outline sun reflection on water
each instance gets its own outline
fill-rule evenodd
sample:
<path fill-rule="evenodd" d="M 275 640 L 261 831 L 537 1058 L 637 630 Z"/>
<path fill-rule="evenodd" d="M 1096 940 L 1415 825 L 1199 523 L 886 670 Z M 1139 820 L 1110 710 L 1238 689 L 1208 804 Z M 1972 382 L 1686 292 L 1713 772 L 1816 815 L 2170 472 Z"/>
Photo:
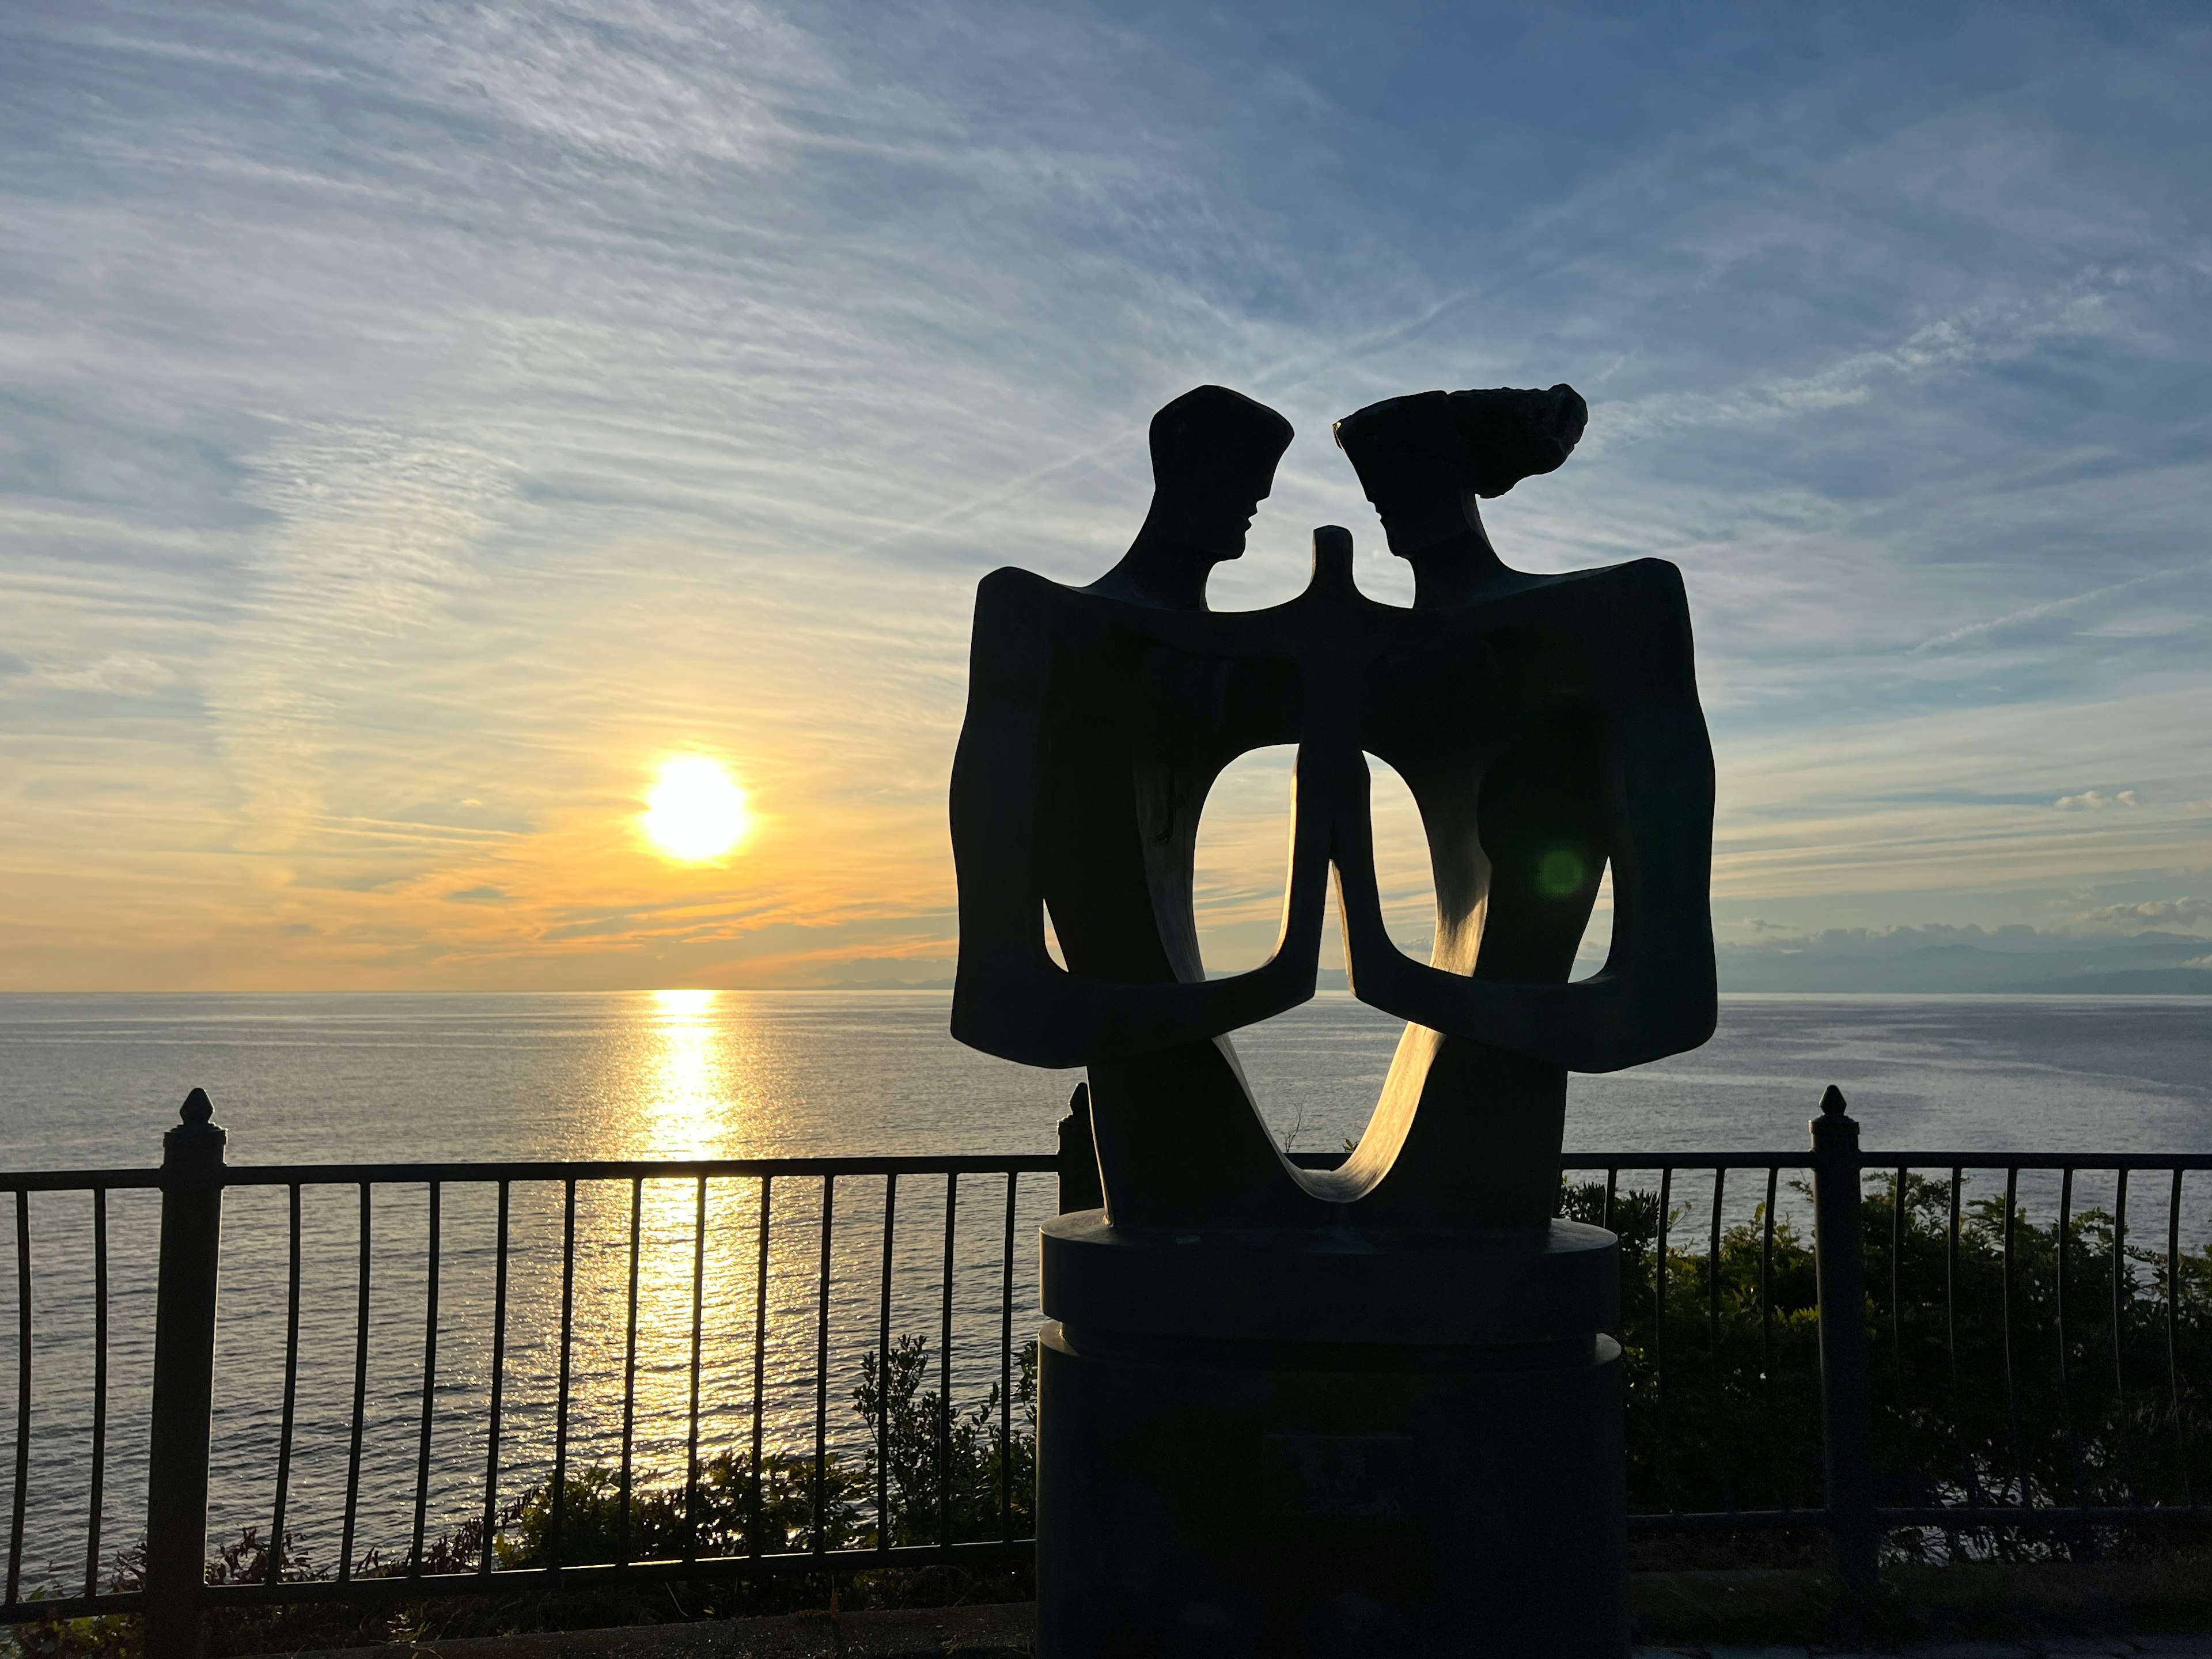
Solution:
<path fill-rule="evenodd" d="M 695 1294 L 707 1322 L 718 1327 L 734 1322 L 748 1283 L 744 1257 L 757 1203 L 750 1182 L 714 1182 L 707 1200 L 708 1248 L 700 1255 L 700 1185 L 695 1179 L 646 1181 L 639 1195 L 637 1406 L 642 1441 L 659 1441 L 653 1462 L 682 1467 L 671 1439 L 680 1435 L 687 1413 Z M 642 1156 L 680 1159 L 738 1156 L 749 1135 L 742 1115 L 752 1108 L 743 1085 L 754 1046 L 743 1000 L 711 990 L 660 990 L 651 994 L 637 1084 L 635 1139 Z M 708 1449 L 719 1437 L 707 1425 Z M 711 1417 L 714 1389 L 705 1403 Z"/>
<path fill-rule="evenodd" d="M 679 1158 L 722 1156 L 735 1134 L 738 1108 L 730 1051 L 743 1043 L 717 991 L 685 989 L 654 991 L 652 1035 L 656 1046 L 642 1080 L 641 1127 L 648 1155 Z"/>

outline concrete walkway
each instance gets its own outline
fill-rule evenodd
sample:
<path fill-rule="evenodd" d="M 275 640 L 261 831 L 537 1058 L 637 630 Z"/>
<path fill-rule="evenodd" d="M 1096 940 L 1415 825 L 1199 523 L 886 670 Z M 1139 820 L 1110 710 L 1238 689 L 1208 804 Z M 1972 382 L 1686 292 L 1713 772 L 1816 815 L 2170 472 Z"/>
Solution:
<path fill-rule="evenodd" d="M 835 1613 L 807 1613 L 775 1617 L 499 1637 L 353 1649 L 297 1659 L 1030 1659 L 1034 1650 L 1034 1604 Z"/>
<path fill-rule="evenodd" d="M 2027 1643 L 1956 1643 L 1906 1646 L 1900 1650 L 1852 1650 L 1792 1646 L 1656 1646 L 1636 1649 L 1633 1659 L 1875 1659 L 1899 1656 L 1903 1659 L 2121 1659 L 2127 1656 L 2158 1656 L 2161 1659 L 2212 1659 L 2212 1636 L 2143 1637 L 2127 1638 L 2057 1638 Z"/>
<path fill-rule="evenodd" d="M 1034 1606 L 1017 1604 L 957 1608 L 827 1613 L 493 1638 L 359 1649 L 300 1659 L 1029 1659 L 1034 1651 Z M 2128 1638 L 2058 1638 L 2023 1643 L 1958 1643 L 1863 1650 L 1795 1646 L 1655 1645 L 1636 1649 L 1634 1659 L 2212 1659 L 2212 1636 L 2144 1637 Z"/>

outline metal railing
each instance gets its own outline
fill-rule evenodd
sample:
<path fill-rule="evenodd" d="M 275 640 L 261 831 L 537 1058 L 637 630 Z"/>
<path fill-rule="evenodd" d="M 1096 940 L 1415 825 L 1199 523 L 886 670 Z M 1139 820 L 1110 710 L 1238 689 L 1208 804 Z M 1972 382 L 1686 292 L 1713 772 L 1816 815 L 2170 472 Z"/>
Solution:
<path fill-rule="evenodd" d="M 1060 1156 L 414 1164 L 230 1167 L 204 1093 L 193 1090 L 158 1170 L 0 1174 L 15 1206 L 15 1435 L 3 1623 L 105 1613 L 143 1614 L 148 1659 L 188 1659 L 206 1608 L 253 1603 L 405 1600 L 492 1591 L 1021 1559 L 1034 1547 L 1017 1526 L 1015 1306 L 1023 1176 L 1066 1174 L 1071 1202 L 1096 1189 L 1085 1134 L 1065 1135 Z M 1866 1256 L 1868 1175 L 1891 1177 L 1888 1308 L 1903 1377 L 1903 1266 L 1914 1170 L 1942 1171 L 1949 1197 L 1944 1308 L 1957 1389 L 1958 1275 L 1966 1177 L 2003 1178 L 2003 1379 L 2016 1443 L 2014 1219 L 2022 1172 L 2058 1176 L 2057 1365 L 2067 1376 L 2068 1259 L 2077 1172 L 2112 1173 L 2112 1373 L 2126 1396 L 2124 1326 L 2135 1303 L 2124 1229 L 2130 1177 L 2151 1170 L 2166 1176 L 2164 1408 L 2184 1436 L 2183 1401 L 2204 1382 L 2180 1364 L 2183 1176 L 2212 1169 L 2212 1156 L 1863 1152 L 1839 1093 L 1828 1091 L 1807 1153 L 1583 1153 L 1566 1158 L 1562 1177 L 1603 1177 L 1595 1221 L 1620 1221 L 1623 1172 L 1657 1176 L 1649 1322 L 1632 1356 L 1632 1422 L 1647 1421 L 1668 1500 L 1631 1517 L 1647 1530 L 1825 1527 L 1847 1588 L 1870 1591 L 1886 1532 L 2139 1525 L 2206 1515 L 2180 1447 L 2181 1492 L 2109 1504 L 2083 1498 L 2071 1416 L 2075 1502 L 2054 1504 L 2026 1474 L 1995 1496 L 1970 1472 L 1949 1488 L 1959 1501 L 1881 1503 Z M 1717 1506 L 1677 1501 L 1670 1414 L 1686 1411 L 1680 1291 L 1699 1268 L 1670 1238 L 1702 1202 L 1707 1237 L 1705 1358 L 1717 1362 L 1733 1324 L 1757 1321 L 1759 1388 L 1779 1387 L 1778 1343 L 1800 1326 L 1778 1301 L 1777 1251 L 1794 1249 L 1793 1200 L 1812 1224 L 1822 1480 L 1811 1502 L 1744 1504 L 1725 1469 Z M 276 1188 L 285 1197 L 284 1340 L 267 1549 L 257 1582 L 208 1583 L 209 1501 L 225 1194 Z M 34 1395 L 31 1194 L 81 1194 L 89 1200 L 93 1241 L 88 1504 L 82 1594 L 25 1594 Z M 285 1577 L 301 1407 L 304 1188 L 355 1189 L 349 1412 L 336 1576 Z M 358 1556 L 375 1289 L 377 1194 L 397 1186 L 427 1194 L 408 1550 L 397 1564 Z M 481 1485 L 472 1569 L 429 1570 L 441 1336 L 451 1330 L 440 1280 L 446 1195 L 480 1188 L 494 1205 Z M 110 1194 L 158 1188 L 160 1209 L 142 1581 L 136 1589 L 101 1587 L 102 1529 L 110 1474 Z M 550 1479 L 540 1486 L 533 1555 L 501 1558 L 496 1545 L 519 1511 L 501 1505 L 503 1437 L 521 1397 L 510 1390 L 510 1219 L 517 1192 L 542 1186 L 560 1195 L 558 1312 L 550 1389 Z M 687 1351 L 677 1547 L 639 1554 L 640 1267 L 647 1183 L 692 1185 L 690 1281 L 661 1298 Z M 570 1559 L 575 1494 L 580 1186 L 628 1187 L 626 1254 L 618 1240 L 608 1285 L 621 1314 L 620 1394 L 611 1547 Z M 908 1323 L 925 1308 L 935 1319 L 935 1516 L 930 1541 L 903 1541 L 895 1512 L 890 1383 L 901 1196 L 923 1181 L 943 1198 L 935 1285 L 900 1301 Z M 746 1501 L 742 1550 L 702 1549 L 702 1412 L 708 1325 L 708 1191 L 733 1187 L 752 1238 L 750 1308 L 731 1305 L 750 1339 L 732 1376 L 750 1387 L 728 1444 Z M 853 1324 L 852 1274 L 836 1272 L 840 1196 L 861 1182 L 875 1267 L 873 1443 L 856 1449 L 873 1477 L 872 1528 L 840 1532 L 844 1474 L 830 1418 L 833 1316 Z M 995 1322 L 995 1425 L 969 1413 L 995 1448 L 996 1516 L 956 1524 L 953 1510 L 957 1285 L 970 1333 Z M 811 1316 L 811 1341 L 775 1376 L 772 1218 L 793 1187 L 812 1197 L 811 1295 L 785 1301 Z M 962 1182 L 991 1182 L 990 1252 L 959 1250 Z M 1723 1232 L 1729 1176 L 1750 1174 L 1759 1201 L 1747 1221 Z M 1756 1252 L 1756 1272 L 1723 1319 L 1726 1253 Z M 787 1487 L 784 1519 L 763 1524 L 763 1469 Z M 1680 1176 L 1711 1171 L 1711 1197 L 1684 1201 Z"/>

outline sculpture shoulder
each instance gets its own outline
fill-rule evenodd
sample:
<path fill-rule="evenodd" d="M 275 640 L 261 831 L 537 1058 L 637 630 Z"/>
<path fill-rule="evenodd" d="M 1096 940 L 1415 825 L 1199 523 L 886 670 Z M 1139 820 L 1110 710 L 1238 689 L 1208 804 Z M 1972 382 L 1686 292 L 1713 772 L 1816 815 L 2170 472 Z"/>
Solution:
<path fill-rule="evenodd" d="M 1669 561 L 1649 556 L 1616 565 L 1565 574 L 1555 580 L 1559 586 L 1580 586 L 1591 592 L 1601 592 L 1613 603 L 1626 603 L 1643 609 L 1674 611 L 1687 615 L 1686 591 L 1680 568 Z"/>
<path fill-rule="evenodd" d="M 1646 693 L 1695 699 L 1694 644 L 1686 586 L 1678 567 L 1663 559 L 1644 558 L 1590 574 L 1602 580 L 1610 619 L 1608 648 L 1617 653 L 1616 661 Z"/>
<path fill-rule="evenodd" d="M 1049 617 L 1079 605 L 1083 597 L 1078 591 L 1018 567 L 1002 567 L 982 577 L 976 588 L 975 617 L 979 627 L 988 619 Z"/>
<path fill-rule="evenodd" d="M 1667 560 L 1648 558 L 1552 576 L 1497 603 L 1495 614 L 1501 623 L 1511 617 L 1552 641 L 1562 663 L 1579 663 L 1600 682 L 1640 695 L 1694 695 L 1694 649 L 1686 590 L 1680 570 Z"/>
<path fill-rule="evenodd" d="M 1565 601 L 1580 624 L 1627 641 L 1677 641 L 1686 647 L 1690 637 L 1688 602 L 1681 574 L 1676 566 L 1661 558 L 1644 558 L 1614 566 L 1565 574 L 1553 579 L 1544 591 L 1556 602 Z"/>
<path fill-rule="evenodd" d="M 1071 648 L 1079 652 L 1103 625 L 1095 597 L 1018 568 L 1006 567 L 990 573 L 978 584 L 971 629 L 971 692 L 986 678 L 1002 690 L 1048 672 L 1047 665 Z"/>

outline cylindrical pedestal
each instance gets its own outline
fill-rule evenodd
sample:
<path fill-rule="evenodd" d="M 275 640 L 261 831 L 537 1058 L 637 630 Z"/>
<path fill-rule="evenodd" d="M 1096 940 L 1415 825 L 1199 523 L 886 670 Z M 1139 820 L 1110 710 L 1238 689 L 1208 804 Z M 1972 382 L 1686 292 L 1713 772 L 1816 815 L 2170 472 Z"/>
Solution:
<path fill-rule="evenodd" d="M 1039 1460 L 1039 1650 L 1048 1659 L 1115 1656 L 1500 1656 L 1620 1659 L 1628 1648 L 1620 1349 L 1598 1330 L 1614 1321 L 1616 1243 L 1601 1230 L 1559 1222 L 1545 1241 L 1388 1243 L 1315 1234 L 1129 1237 L 1091 1211 L 1060 1217 L 1045 1227 Z"/>

